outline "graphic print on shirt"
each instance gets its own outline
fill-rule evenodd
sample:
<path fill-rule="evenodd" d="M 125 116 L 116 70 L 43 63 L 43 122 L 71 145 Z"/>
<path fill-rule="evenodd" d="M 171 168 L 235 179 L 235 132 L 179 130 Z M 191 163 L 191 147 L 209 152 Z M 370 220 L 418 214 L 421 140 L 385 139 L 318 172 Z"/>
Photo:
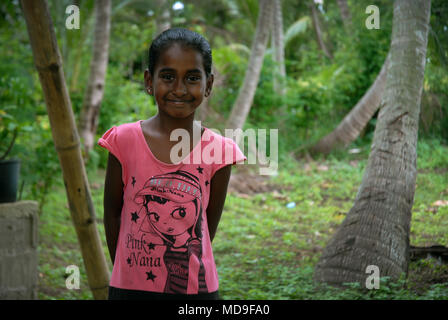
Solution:
<path fill-rule="evenodd" d="M 174 172 L 154 176 L 147 180 L 142 188 L 135 193 L 134 200 L 140 207 L 139 212 L 131 212 L 129 217 L 132 221 L 132 227 L 125 242 L 130 254 L 126 261 L 128 265 L 142 273 L 147 281 L 165 281 L 164 288 L 164 293 L 179 293 L 186 294 L 187 290 L 199 293 L 208 292 L 205 280 L 205 271 L 202 261 L 202 194 L 199 179 L 187 171 L 178 170 Z"/>

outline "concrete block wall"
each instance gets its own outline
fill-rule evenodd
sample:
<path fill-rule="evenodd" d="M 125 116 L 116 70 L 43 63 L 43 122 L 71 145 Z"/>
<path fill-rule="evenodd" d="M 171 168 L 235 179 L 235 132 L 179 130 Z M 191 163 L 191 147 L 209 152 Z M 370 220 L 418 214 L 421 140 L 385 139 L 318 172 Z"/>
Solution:
<path fill-rule="evenodd" d="M 33 201 L 22 201 L 11 203 L 0 203 L 0 300 L 28 300 L 37 299 L 38 259 L 37 251 L 38 241 L 38 204 Z"/>

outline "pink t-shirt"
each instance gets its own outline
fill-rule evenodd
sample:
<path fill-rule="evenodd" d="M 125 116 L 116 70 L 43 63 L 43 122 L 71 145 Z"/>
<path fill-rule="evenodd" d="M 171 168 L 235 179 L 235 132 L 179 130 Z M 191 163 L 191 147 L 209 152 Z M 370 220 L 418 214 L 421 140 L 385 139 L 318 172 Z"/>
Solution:
<path fill-rule="evenodd" d="M 124 188 L 124 195 L 120 229 L 114 265 L 110 285 L 117 288 L 167 293 L 194 294 L 218 291 L 218 278 L 209 235 L 206 212 L 209 201 L 210 185 L 211 180 L 216 171 L 225 166 L 244 161 L 246 158 L 233 140 L 222 136 L 205 127 L 200 141 L 184 160 L 175 164 L 169 164 L 159 161 L 150 150 L 141 129 L 141 121 L 110 128 L 97 143 L 111 152 L 121 163 Z"/>

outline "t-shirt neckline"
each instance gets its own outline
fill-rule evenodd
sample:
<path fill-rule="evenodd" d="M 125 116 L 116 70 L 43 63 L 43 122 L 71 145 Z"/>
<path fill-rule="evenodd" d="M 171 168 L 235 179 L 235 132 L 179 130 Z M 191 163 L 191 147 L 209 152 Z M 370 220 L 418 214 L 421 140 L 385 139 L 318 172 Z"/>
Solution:
<path fill-rule="evenodd" d="M 202 133 L 200 141 L 196 144 L 189 154 L 177 163 L 166 163 L 160 160 L 154 155 L 147 142 L 145 138 L 141 124 L 144 120 L 140 120 L 136 122 L 136 123 L 138 127 L 139 137 L 140 135 L 141 142 L 144 143 L 145 149 L 148 154 L 153 160 L 157 162 L 157 164 L 166 167 L 170 167 L 170 168 L 182 165 L 184 160 L 191 157 L 196 151 L 202 143 L 203 141 L 204 135 L 208 132 L 208 128 L 202 126 L 203 129 L 204 127 L 204 132 Z"/>

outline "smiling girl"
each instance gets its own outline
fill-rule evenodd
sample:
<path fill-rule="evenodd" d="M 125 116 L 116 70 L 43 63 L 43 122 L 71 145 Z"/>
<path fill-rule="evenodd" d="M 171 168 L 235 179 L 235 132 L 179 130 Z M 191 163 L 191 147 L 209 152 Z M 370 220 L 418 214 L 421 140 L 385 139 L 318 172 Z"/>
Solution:
<path fill-rule="evenodd" d="M 247 160 L 235 143 L 194 122 L 195 111 L 212 90 L 213 82 L 211 49 L 208 43 L 201 35 L 185 29 L 177 28 L 165 31 L 154 40 L 149 50 L 149 65 L 144 74 L 145 88 L 154 98 L 159 112 L 149 119 L 112 127 L 97 142 L 109 151 L 104 194 L 104 222 L 107 242 L 111 258 L 114 265 L 109 290 L 109 299 L 218 299 L 218 277 L 211 244 L 216 232 L 224 204 L 232 165 Z M 177 142 L 170 140 L 171 131 L 181 128 L 189 133 L 190 145 L 189 153 L 181 156 L 189 161 L 171 161 L 171 150 Z M 210 143 L 222 147 L 222 159 L 211 163 L 199 153 Z M 193 130 L 201 132 L 200 139 L 194 139 Z"/>

